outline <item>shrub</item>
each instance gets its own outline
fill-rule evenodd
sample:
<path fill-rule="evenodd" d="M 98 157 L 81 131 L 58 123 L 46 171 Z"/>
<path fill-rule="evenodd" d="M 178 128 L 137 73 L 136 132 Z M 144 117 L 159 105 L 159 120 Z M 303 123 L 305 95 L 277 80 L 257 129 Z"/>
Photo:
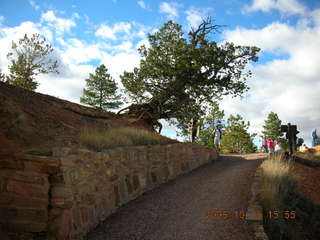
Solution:
<path fill-rule="evenodd" d="M 283 138 L 280 138 L 279 141 L 280 148 L 284 151 L 289 151 L 289 147 L 287 139 Z"/>
<path fill-rule="evenodd" d="M 296 180 L 290 174 L 291 163 L 285 160 L 283 154 L 275 154 L 271 156 L 261 165 L 262 169 L 262 178 L 260 190 L 260 195 L 261 201 L 265 208 L 272 209 L 279 209 L 283 206 L 283 202 L 284 198 L 288 195 L 290 191 L 296 190 L 297 186 Z"/>
<path fill-rule="evenodd" d="M 168 143 L 170 141 L 154 133 L 141 129 L 126 127 L 122 128 L 118 128 L 110 129 L 103 131 L 95 129 L 85 129 L 81 132 L 79 137 L 80 143 L 89 148 L 90 149 L 99 150 L 117 147 L 130 146 L 152 145 Z"/>

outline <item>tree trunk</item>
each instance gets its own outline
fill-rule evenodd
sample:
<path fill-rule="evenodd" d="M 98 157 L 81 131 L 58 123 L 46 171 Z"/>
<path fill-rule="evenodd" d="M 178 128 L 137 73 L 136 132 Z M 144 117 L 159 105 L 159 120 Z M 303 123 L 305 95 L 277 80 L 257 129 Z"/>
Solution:
<path fill-rule="evenodd" d="M 196 137 L 197 133 L 197 127 L 198 119 L 196 118 L 192 118 L 192 127 L 191 132 L 192 130 L 191 135 L 191 141 L 194 142 L 195 142 Z"/>

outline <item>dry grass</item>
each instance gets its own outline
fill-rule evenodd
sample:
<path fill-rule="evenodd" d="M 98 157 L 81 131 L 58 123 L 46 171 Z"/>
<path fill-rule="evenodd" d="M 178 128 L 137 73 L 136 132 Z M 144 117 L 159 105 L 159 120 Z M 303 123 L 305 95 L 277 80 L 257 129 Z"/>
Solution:
<path fill-rule="evenodd" d="M 262 167 L 263 172 L 261 185 L 260 192 L 261 201 L 265 208 L 272 209 L 279 209 L 283 204 L 283 200 L 287 195 L 290 191 L 295 190 L 297 185 L 295 180 L 290 174 L 290 170 L 291 166 L 290 162 L 286 161 L 282 154 L 276 154 L 263 162 Z"/>
<path fill-rule="evenodd" d="M 320 162 L 320 151 L 316 151 L 314 152 L 296 152 L 295 155 L 301 158 L 317 162 Z"/>
<path fill-rule="evenodd" d="M 99 150 L 113 148 L 117 147 L 132 146 L 151 145 L 168 143 L 167 140 L 154 133 L 141 129 L 126 127 L 121 128 L 109 129 L 105 131 L 98 130 L 86 129 L 81 132 L 79 137 L 82 144 L 90 149 Z"/>

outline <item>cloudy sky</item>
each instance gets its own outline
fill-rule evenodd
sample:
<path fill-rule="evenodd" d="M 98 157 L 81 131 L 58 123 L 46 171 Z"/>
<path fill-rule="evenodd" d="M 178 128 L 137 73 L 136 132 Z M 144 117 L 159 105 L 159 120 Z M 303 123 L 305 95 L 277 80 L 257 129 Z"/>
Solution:
<path fill-rule="evenodd" d="M 143 44 L 147 44 L 147 34 L 155 31 L 170 19 L 183 25 L 183 29 L 187 32 L 190 27 L 198 25 L 204 15 L 211 15 L 217 24 L 226 25 L 216 40 L 220 42 L 229 41 L 243 45 L 255 45 L 262 49 L 259 62 L 249 66 L 253 73 L 253 77 L 247 81 L 250 89 L 243 99 L 237 98 L 225 98 L 221 104 L 227 115 L 238 113 L 251 122 L 250 131 L 260 133 L 264 121 L 270 111 L 276 112 L 284 123 L 290 122 L 297 125 L 301 136 L 309 146 L 311 141 L 311 131 L 315 128 L 320 128 L 320 1 L 314 0 L 201 0 L 168 1 L 150 0 L 93 0 L 89 1 L 29 0 L 0 0 L 0 68 L 7 74 L 8 62 L 6 55 L 12 43 L 26 34 L 39 33 L 52 43 L 60 63 L 60 74 L 39 76 L 40 87 L 36 91 L 78 103 L 85 84 L 84 80 L 99 64 L 104 63 L 114 78 L 119 82 L 119 75 L 125 70 L 129 71 L 139 64 L 139 55 L 136 49 Z M 164 132 L 167 136 L 176 137 L 174 129 L 167 127 Z"/>

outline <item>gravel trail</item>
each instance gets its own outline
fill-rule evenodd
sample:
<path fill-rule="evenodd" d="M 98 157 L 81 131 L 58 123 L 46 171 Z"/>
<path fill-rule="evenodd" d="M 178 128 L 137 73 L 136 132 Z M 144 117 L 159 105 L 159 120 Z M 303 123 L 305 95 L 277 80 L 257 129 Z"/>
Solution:
<path fill-rule="evenodd" d="M 185 175 L 179 177 L 141 196 L 119 209 L 119 211 L 108 218 L 87 235 L 84 239 L 91 240 L 185 240 L 227 240 L 231 239 L 240 240 L 253 240 L 253 236 L 246 221 L 240 218 L 246 210 L 250 194 L 250 188 L 255 171 L 261 162 L 261 155 L 229 156 L 221 156 L 221 160 L 217 162 L 203 166 Z"/>

